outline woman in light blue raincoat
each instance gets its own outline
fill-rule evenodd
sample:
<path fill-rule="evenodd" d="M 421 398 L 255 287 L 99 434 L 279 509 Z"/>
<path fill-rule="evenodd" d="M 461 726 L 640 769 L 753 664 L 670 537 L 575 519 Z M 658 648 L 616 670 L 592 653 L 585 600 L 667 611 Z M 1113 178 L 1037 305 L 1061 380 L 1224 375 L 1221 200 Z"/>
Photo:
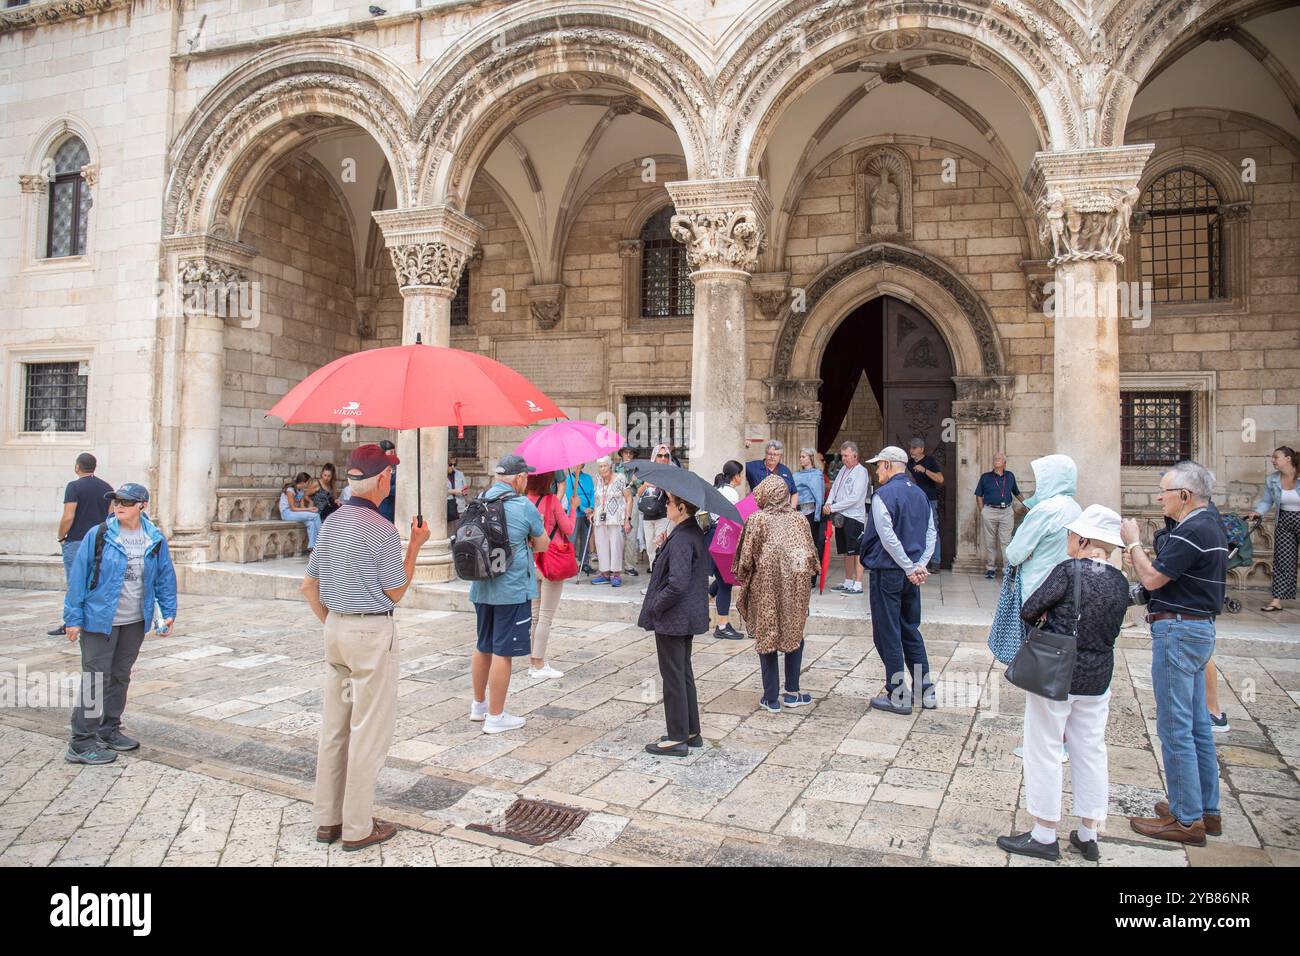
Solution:
<path fill-rule="evenodd" d="M 1048 576 L 1056 565 L 1067 558 L 1068 533 L 1065 527 L 1081 515 L 1082 509 L 1076 501 L 1077 467 L 1069 455 L 1053 454 L 1032 461 L 1031 465 L 1035 478 L 1035 494 L 1024 503 L 1029 510 L 1005 551 L 1006 563 L 1018 569 L 1022 599 L 1029 598 Z"/>

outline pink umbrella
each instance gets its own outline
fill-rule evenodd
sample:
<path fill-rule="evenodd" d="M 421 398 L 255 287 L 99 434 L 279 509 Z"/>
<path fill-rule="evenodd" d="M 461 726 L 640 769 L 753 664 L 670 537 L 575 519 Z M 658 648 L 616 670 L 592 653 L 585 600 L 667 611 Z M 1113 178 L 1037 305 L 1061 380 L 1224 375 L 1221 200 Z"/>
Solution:
<path fill-rule="evenodd" d="M 720 517 L 716 523 L 713 537 L 709 550 L 714 559 L 720 575 L 725 582 L 733 586 L 738 583 L 731 570 L 735 554 L 738 548 L 742 526 L 728 519 Z M 736 503 L 742 519 L 746 519 L 759 508 L 752 494 Z"/>
<path fill-rule="evenodd" d="M 523 457 L 529 465 L 536 467 L 539 472 L 558 471 L 578 465 L 606 455 L 611 455 L 624 445 L 625 439 L 620 434 L 596 422 L 580 420 L 565 420 L 538 429 L 529 435 L 514 449 L 514 453 Z"/>

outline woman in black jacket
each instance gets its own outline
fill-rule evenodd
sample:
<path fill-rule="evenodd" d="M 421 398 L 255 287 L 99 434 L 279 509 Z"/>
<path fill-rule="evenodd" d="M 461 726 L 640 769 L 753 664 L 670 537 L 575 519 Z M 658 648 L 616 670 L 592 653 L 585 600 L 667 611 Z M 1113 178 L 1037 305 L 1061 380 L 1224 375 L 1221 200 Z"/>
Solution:
<path fill-rule="evenodd" d="M 694 518 L 697 507 L 668 493 L 667 513 L 672 525 L 664 544 L 657 554 L 638 623 L 644 629 L 654 631 L 663 690 L 667 735 L 645 746 L 646 752 L 677 757 L 687 756 L 690 747 L 701 747 L 699 709 L 691 664 L 692 636 L 707 632 L 709 625 L 708 600 L 708 579 L 712 565 L 703 534 Z"/>
<path fill-rule="evenodd" d="M 1022 834 L 997 838 L 997 845 L 1006 852 L 1054 860 L 1060 859 L 1056 831 L 1062 813 L 1062 744 L 1069 744 L 1074 813 L 1082 818 L 1081 829 L 1070 832 L 1070 846 L 1091 861 L 1099 860 L 1098 833 L 1109 804 L 1108 766 L 1105 739 L 1114 657 L 1113 649 L 1130 602 L 1128 583 L 1123 573 L 1106 562 L 1111 549 L 1121 546 L 1119 514 L 1100 505 L 1092 505 L 1067 527 L 1069 559 L 1056 565 L 1038 588 L 1024 600 L 1020 617 L 1032 627 L 1045 617 L 1044 629 L 1057 634 L 1076 634 L 1077 655 L 1067 701 L 1056 701 L 1026 692 L 1024 727 L 1024 773 L 1027 809 L 1036 820 L 1033 829 Z M 1074 598 L 1077 575 L 1079 599 Z"/>

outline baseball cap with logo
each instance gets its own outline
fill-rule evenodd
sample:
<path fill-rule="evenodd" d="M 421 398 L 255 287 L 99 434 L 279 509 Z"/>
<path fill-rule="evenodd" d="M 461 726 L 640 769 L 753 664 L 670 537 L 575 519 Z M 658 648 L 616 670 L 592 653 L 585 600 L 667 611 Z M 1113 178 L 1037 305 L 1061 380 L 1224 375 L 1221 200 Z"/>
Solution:
<path fill-rule="evenodd" d="M 135 502 L 149 502 L 150 498 L 148 489 L 139 483 L 128 482 L 120 486 L 117 490 L 105 493 L 104 498 Z"/>
<path fill-rule="evenodd" d="M 500 459 L 495 469 L 495 474 L 502 476 L 514 476 L 527 473 L 533 473 L 537 471 L 536 467 L 529 466 L 523 457 L 515 454 L 507 454 Z"/>
<path fill-rule="evenodd" d="M 347 462 L 346 472 L 348 479 L 361 480 L 377 476 L 388 467 L 399 464 L 397 455 L 383 449 L 380 445 L 371 443 L 359 446 L 350 453 Z"/>
<path fill-rule="evenodd" d="M 895 463 L 906 464 L 909 460 L 907 453 L 902 448 L 895 446 L 888 446 L 879 451 L 876 456 L 868 460 L 865 464 L 872 464 L 882 461 L 886 461 Z"/>

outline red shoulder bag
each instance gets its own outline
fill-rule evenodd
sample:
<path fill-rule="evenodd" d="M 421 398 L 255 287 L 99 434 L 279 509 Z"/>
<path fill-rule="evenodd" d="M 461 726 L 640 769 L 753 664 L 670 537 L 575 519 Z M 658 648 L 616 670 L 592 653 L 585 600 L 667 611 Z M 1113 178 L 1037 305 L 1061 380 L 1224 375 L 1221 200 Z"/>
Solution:
<path fill-rule="evenodd" d="M 571 541 L 561 530 L 559 521 L 553 511 L 559 505 L 554 495 L 546 495 L 549 502 L 548 511 L 552 519 L 554 529 L 550 538 L 550 544 L 547 550 L 534 555 L 537 568 L 542 577 L 551 581 L 564 581 L 578 574 L 577 560 Z"/>

